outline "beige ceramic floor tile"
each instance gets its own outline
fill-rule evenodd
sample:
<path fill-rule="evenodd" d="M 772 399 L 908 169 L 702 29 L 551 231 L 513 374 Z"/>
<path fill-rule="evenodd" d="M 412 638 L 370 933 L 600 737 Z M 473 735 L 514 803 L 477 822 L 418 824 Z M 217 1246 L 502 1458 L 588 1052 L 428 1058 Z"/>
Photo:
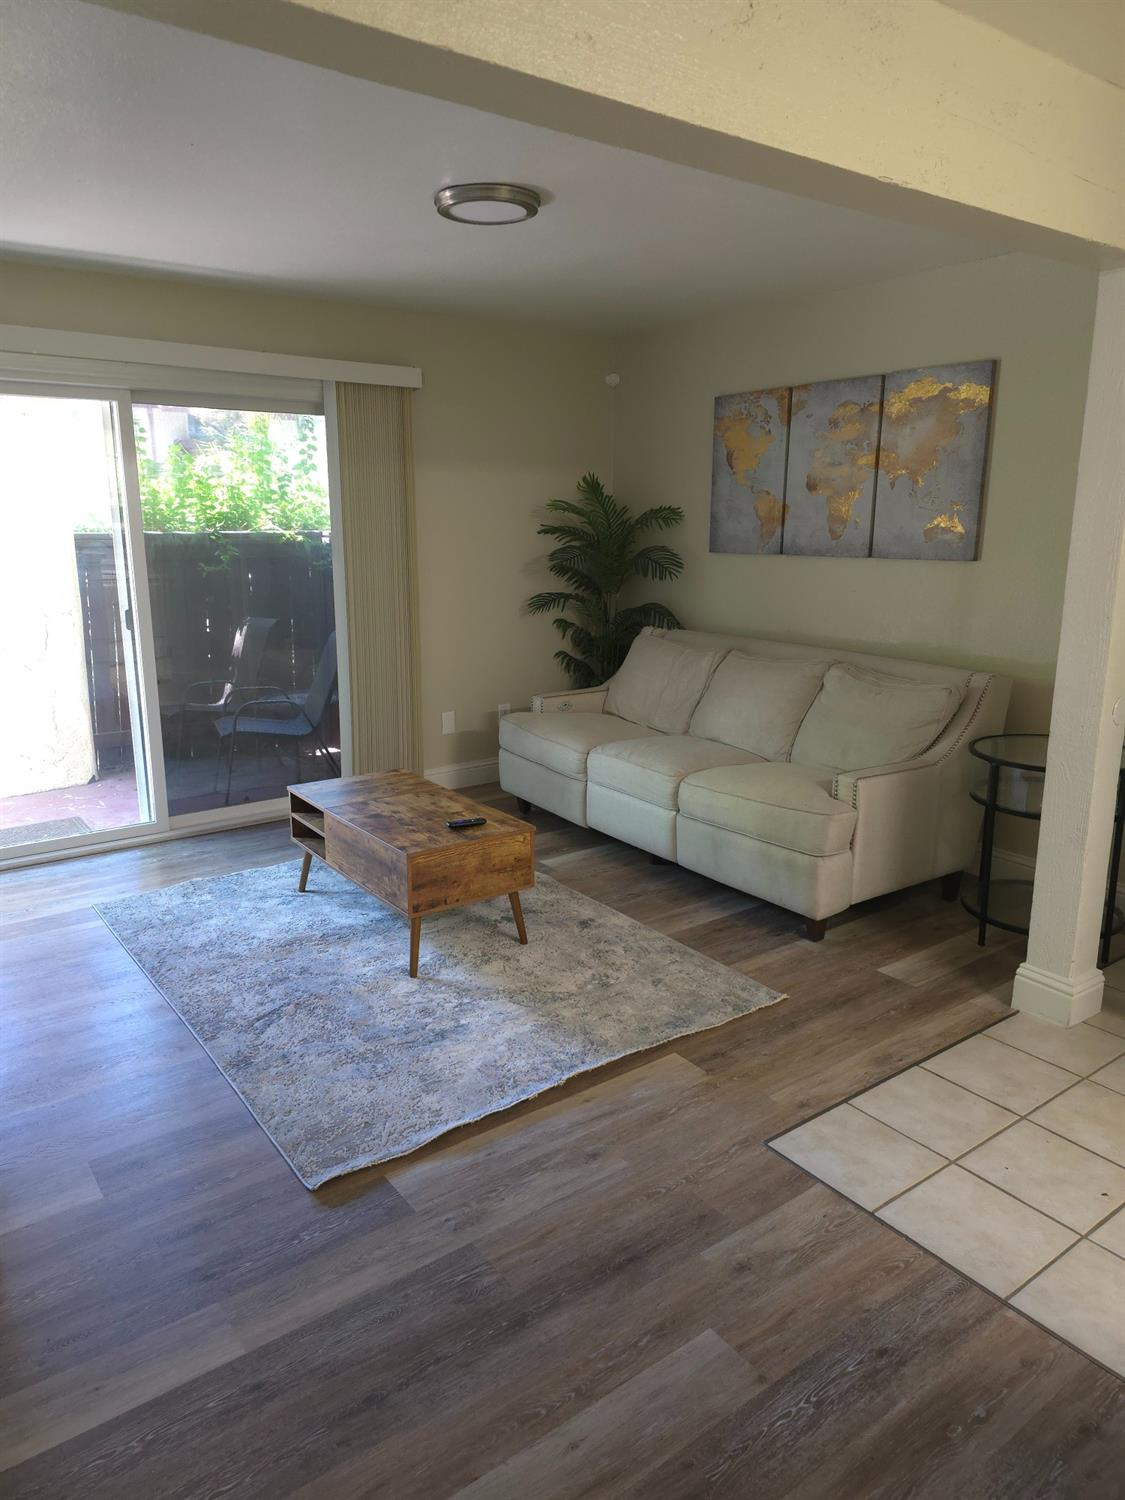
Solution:
<path fill-rule="evenodd" d="M 1076 1234 L 954 1164 L 920 1184 L 881 1210 L 877 1216 L 992 1291 L 1006 1297 L 1076 1240 Z"/>
<path fill-rule="evenodd" d="M 851 1100 L 854 1106 L 945 1156 L 956 1157 L 1017 1120 L 1016 1115 L 920 1067 L 915 1066 Z"/>
<path fill-rule="evenodd" d="M 775 1140 L 772 1144 L 777 1151 L 866 1208 L 873 1209 L 943 1166 L 945 1159 L 887 1126 L 845 1103 Z"/>
<path fill-rule="evenodd" d="M 1125 1038 L 1084 1024 L 1067 1027 L 1058 1026 L 1024 1013 L 1018 1013 L 988 1030 L 985 1035 L 1080 1075 L 1087 1076 L 1125 1052 Z"/>
<path fill-rule="evenodd" d="M 1125 1054 L 1113 1062 L 1096 1073 L 1092 1075 L 1091 1081 L 1125 1095 Z"/>
<path fill-rule="evenodd" d="M 1028 1121 L 1021 1121 L 963 1157 L 961 1165 L 1080 1233 L 1085 1233 L 1125 1201 L 1125 1170 Z"/>
<path fill-rule="evenodd" d="M 1042 1107 L 1032 1117 L 1036 1122 L 1121 1165 L 1125 1165 L 1125 1097 L 1088 1080 L 1082 1082 Z"/>
<path fill-rule="evenodd" d="M 1122 1209 L 1098 1229 L 1091 1233 L 1090 1238 L 1125 1259 L 1125 1209 Z"/>
<path fill-rule="evenodd" d="M 985 1036 L 973 1036 L 924 1063 L 925 1068 L 1019 1114 L 1027 1113 L 1078 1080 L 1077 1075 Z"/>
<path fill-rule="evenodd" d="M 1125 1378 L 1125 1316 L 1112 1316 L 1112 1310 L 1125 1311 L 1125 1261 L 1093 1243 L 1081 1241 L 1012 1298 L 1012 1304 Z"/>
<path fill-rule="evenodd" d="M 1125 1015 L 1116 1009 L 1103 1008 L 1103 1010 L 1088 1020 L 1086 1024 L 1111 1033 L 1115 1035 L 1125 1037 Z"/>

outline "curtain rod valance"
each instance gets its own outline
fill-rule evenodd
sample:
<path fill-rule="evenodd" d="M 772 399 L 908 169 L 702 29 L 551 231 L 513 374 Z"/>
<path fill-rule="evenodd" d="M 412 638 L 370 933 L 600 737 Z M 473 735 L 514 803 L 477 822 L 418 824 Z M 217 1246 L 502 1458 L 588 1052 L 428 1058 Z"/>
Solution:
<path fill-rule="evenodd" d="M 5 356 L 47 357 L 101 364 L 114 363 L 160 369 L 190 369 L 239 375 L 321 382 L 334 381 L 417 389 L 422 385 L 422 371 L 416 367 L 331 359 L 125 337 L 48 328 L 0 325 L 0 363 L 9 363 Z M 165 381 L 149 378 L 142 382 L 149 387 L 166 385 Z"/>

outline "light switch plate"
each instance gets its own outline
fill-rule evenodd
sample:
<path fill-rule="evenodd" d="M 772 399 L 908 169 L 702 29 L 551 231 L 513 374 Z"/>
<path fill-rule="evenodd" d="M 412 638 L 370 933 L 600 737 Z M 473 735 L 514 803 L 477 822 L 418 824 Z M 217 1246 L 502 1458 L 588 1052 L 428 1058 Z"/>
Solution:
<path fill-rule="evenodd" d="M 442 735 L 450 735 L 456 733 L 455 722 L 455 711 L 450 710 L 442 712 Z"/>

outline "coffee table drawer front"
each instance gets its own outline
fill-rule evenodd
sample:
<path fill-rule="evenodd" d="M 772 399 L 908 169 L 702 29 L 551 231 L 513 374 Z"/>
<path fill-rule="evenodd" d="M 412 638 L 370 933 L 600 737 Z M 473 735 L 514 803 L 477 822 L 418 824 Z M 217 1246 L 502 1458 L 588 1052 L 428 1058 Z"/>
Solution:
<path fill-rule="evenodd" d="M 534 885 L 533 846 L 531 836 L 518 833 L 508 837 L 464 843 L 452 848 L 410 857 L 408 910 L 412 916 L 459 906 L 529 888 Z"/>
<path fill-rule="evenodd" d="M 326 811 L 325 818 L 325 835 L 327 863 L 351 880 L 402 912 L 408 911 L 408 860 L 403 851 L 389 846 L 357 829 L 345 821 Z"/>

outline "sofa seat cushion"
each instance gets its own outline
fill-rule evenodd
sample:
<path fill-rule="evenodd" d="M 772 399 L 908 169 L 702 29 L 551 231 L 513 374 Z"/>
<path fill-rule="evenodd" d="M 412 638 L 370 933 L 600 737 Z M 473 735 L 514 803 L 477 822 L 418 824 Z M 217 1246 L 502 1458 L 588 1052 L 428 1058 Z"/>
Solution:
<path fill-rule="evenodd" d="M 516 712 L 504 716 L 500 721 L 500 743 L 502 748 L 570 777 L 585 777 L 589 752 L 599 746 L 612 741 L 661 736 L 657 731 L 607 713 L 570 712 L 552 712 L 546 713 Z"/>
<path fill-rule="evenodd" d="M 676 810 L 678 789 L 682 780 L 691 773 L 715 767 L 759 762 L 762 758 L 731 746 L 689 735 L 667 735 L 653 738 L 619 741 L 601 746 L 590 753 L 588 765 L 588 782 L 617 791 L 670 810 Z"/>
<path fill-rule="evenodd" d="M 605 707 L 606 711 L 669 734 L 686 734 L 694 711 L 724 653 L 683 645 L 671 638 L 655 636 L 646 628 L 633 642 L 625 660 L 609 683 Z"/>
<path fill-rule="evenodd" d="M 679 810 L 681 815 L 807 855 L 824 856 L 848 851 L 857 819 L 856 810 L 831 796 L 834 772 L 823 768 L 768 762 L 750 765 L 728 766 L 706 770 L 686 777 L 679 788 Z"/>

